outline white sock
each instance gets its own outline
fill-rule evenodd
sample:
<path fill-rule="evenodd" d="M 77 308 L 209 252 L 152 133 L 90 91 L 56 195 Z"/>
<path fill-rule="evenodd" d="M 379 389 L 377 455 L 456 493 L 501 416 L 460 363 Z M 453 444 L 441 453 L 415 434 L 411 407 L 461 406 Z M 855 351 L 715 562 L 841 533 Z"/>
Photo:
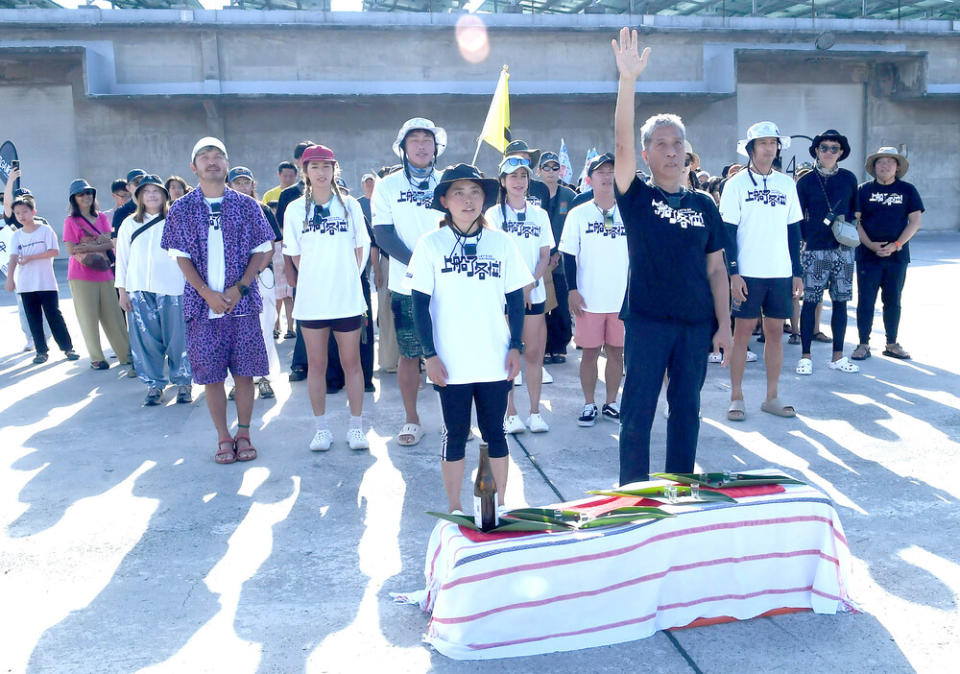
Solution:
<path fill-rule="evenodd" d="M 315 415 L 315 430 L 318 431 L 325 430 L 328 428 L 326 416 L 324 413 L 320 415 Z"/>
<path fill-rule="evenodd" d="M 362 415 L 356 416 L 351 415 L 350 422 L 350 429 L 357 429 L 362 431 L 363 427 L 363 420 Z"/>

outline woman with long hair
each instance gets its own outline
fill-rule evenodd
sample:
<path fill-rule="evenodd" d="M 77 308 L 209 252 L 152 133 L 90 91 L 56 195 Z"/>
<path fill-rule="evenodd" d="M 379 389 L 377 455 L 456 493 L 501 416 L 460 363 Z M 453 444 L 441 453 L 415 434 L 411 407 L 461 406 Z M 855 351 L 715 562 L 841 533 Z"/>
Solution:
<path fill-rule="evenodd" d="M 192 190 L 192 189 L 185 179 L 178 175 L 170 175 L 163 184 L 167 194 L 168 203 L 172 203 Z"/>
<path fill-rule="evenodd" d="M 439 394 L 443 418 L 441 471 L 451 513 L 462 510 L 461 492 L 465 466 L 465 447 L 470 430 L 471 408 L 476 407 L 478 426 L 488 449 L 500 504 L 504 500 L 509 462 L 503 422 L 508 393 L 521 364 L 524 288 L 534 281 L 514 242 L 504 233 L 488 225 L 483 211 L 495 202 L 499 187 L 496 180 L 485 178 L 476 167 L 460 164 L 445 170 L 433 194 L 432 207 L 445 214 L 438 229 L 421 236 L 407 269 L 406 282 L 412 293 L 415 328 L 426 358 L 426 372 Z M 507 307 L 508 321 L 504 321 L 504 303 Z"/>
<path fill-rule="evenodd" d="M 360 357 L 360 338 L 366 307 L 360 277 L 368 256 L 370 243 L 361 207 L 354 197 L 343 195 L 334 180 L 337 164 L 334 152 L 328 147 L 316 145 L 306 149 L 301 158 L 305 183 L 304 194 L 286 208 L 283 250 L 298 270 L 297 281 L 298 292 L 294 304 L 294 318 L 298 320 L 303 334 L 308 360 L 308 390 L 315 418 L 315 433 L 310 445 L 311 451 L 327 451 L 334 438 L 328 426 L 325 407 L 328 343 L 331 331 L 338 346 L 340 362 L 344 371 L 351 418 L 346 438 L 351 450 L 367 449 L 369 444 L 363 430 L 362 409 L 364 388 Z"/>
<path fill-rule="evenodd" d="M 549 267 L 550 251 L 555 246 L 548 212 L 526 200 L 532 172 L 529 160 L 518 156 L 509 156 L 502 161 L 499 168 L 499 202 L 487 211 L 486 218 L 492 226 L 508 234 L 517 246 L 534 280 L 524 291 L 525 314 L 523 332 L 526 384 L 530 400 L 529 415 L 526 426 L 517 413 L 512 389 L 509 394 L 507 414 L 504 424 L 505 432 L 513 434 L 522 433 L 528 426 L 532 432 L 546 432 L 550 428 L 541 415 L 539 408 L 542 380 L 542 366 L 546 342 L 546 327 L 545 316 L 546 294 L 543 278 Z"/>
<path fill-rule="evenodd" d="M 77 317 L 93 369 L 104 370 L 110 368 L 101 346 L 100 335 L 101 325 L 121 365 L 130 365 L 128 332 L 114 286 L 114 273 L 110 265 L 115 243 L 111 237 L 112 227 L 105 215 L 100 212 L 95 189 L 83 179 L 75 179 L 69 187 L 69 214 L 64 223 L 63 238 L 67 251 L 71 256 L 68 265 L 68 280 Z"/>

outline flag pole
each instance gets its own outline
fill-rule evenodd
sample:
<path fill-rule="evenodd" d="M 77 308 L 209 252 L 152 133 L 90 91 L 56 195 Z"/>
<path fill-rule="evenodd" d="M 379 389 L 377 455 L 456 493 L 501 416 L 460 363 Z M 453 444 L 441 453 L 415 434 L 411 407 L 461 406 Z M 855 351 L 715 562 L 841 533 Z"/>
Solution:
<path fill-rule="evenodd" d="M 480 148 L 483 141 L 481 137 L 477 143 L 477 147 L 471 163 L 475 167 Z"/>

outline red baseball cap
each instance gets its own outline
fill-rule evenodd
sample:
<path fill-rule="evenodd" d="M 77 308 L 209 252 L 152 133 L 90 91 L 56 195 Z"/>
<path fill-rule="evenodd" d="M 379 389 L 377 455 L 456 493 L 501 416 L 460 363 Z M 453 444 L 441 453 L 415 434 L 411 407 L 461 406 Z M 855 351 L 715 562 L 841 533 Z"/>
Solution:
<path fill-rule="evenodd" d="M 309 161 L 324 161 L 337 162 L 334 153 L 329 147 L 321 145 L 314 145 L 305 149 L 301 157 L 301 163 L 305 168 Z"/>

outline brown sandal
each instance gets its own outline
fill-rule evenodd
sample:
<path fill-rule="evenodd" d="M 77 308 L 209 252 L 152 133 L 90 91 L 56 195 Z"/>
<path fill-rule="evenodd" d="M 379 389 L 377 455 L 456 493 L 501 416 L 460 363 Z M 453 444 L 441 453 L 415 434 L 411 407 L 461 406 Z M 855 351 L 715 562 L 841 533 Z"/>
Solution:
<path fill-rule="evenodd" d="M 245 441 L 247 445 L 246 447 L 236 447 L 236 460 L 241 461 L 250 461 L 256 459 L 258 456 L 257 450 L 252 444 L 249 437 L 238 434 L 234 439 L 235 445 L 241 441 Z"/>
<path fill-rule="evenodd" d="M 230 464 L 237 461 L 235 442 L 233 438 L 229 438 L 218 441 L 217 451 L 215 455 L 215 462 L 219 464 Z M 229 448 L 225 449 L 223 447 L 229 443 Z"/>

